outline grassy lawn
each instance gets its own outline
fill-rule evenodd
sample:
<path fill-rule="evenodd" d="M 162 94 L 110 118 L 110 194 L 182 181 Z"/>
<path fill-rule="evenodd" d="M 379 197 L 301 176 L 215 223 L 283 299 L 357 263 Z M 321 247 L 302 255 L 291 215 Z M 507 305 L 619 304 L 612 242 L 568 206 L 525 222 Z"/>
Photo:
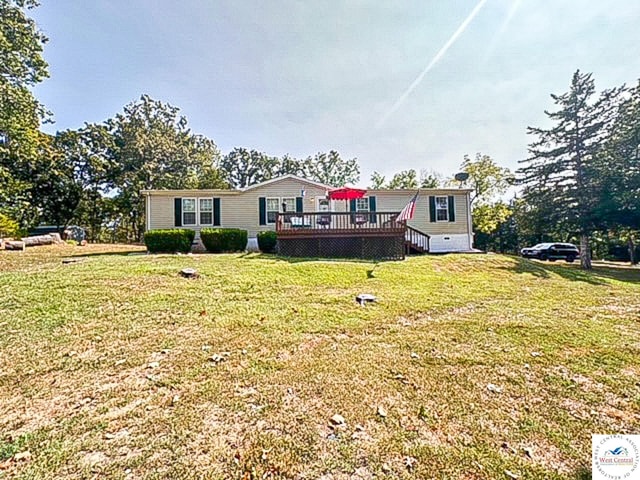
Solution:
<path fill-rule="evenodd" d="M 34 248 L 25 252 L 0 252 L 0 478 L 101 478 L 366 479 L 370 478 L 509 479 L 541 479 L 590 478 L 591 433 L 637 433 L 640 427 L 640 269 L 601 267 L 586 275 L 573 265 L 537 263 L 498 255 L 417 256 L 402 262 L 287 261 L 262 255 L 143 256 L 126 254 L 137 247 L 72 246 Z M 363 308 L 353 301 L 356 294 L 365 292 L 377 295 L 379 303 Z M 196 280 L 182 279 L 177 273 L 183 267 L 195 267 L 202 275 Z M 62 265 L 62 257 L 85 255 L 85 261 Z M 335 414 L 344 416 L 345 424 L 331 425 Z"/>

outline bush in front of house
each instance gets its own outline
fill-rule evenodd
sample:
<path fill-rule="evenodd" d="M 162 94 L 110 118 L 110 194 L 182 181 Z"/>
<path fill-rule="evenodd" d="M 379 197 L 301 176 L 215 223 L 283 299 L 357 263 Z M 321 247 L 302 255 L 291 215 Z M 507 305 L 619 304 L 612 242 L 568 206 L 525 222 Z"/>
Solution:
<path fill-rule="evenodd" d="M 145 232 L 144 237 L 145 244 L 149 252 L 154 253 L 173 253 L 178 252 L 185 253 L 190 252 L 195 235 L 195 231 L 187 229 L 168 229 L 164 230 L 154 230 Z"/>
<path fill-rule="evenodd" d="M 275 252 L 276 248 L 277 240 L 277 236 L 275 231 L 264 231 L 257 234 L 257 238 L 258 246 L 261 251 L 265 253 L 271 253 Z"/>
<path fill-rule="evenodd" d="M 248 236 L 247 230 L 227 228 L 205 228 L 200 231 L 200 237 L 207 251 L 214 253 L 244 251 L 246 248 Z"/>

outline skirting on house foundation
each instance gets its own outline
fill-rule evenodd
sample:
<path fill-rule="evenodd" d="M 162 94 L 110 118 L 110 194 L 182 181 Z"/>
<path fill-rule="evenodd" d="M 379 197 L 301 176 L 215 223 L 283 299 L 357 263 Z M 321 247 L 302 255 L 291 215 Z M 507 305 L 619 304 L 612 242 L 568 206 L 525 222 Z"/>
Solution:
<path fill-rule="evenodd" d="M 278 254 L 287 257 L 328 258 L 356 258 L 378 260 L 403 260 L 405 244 L 404 235 L 396 235 L 372 236 L 365 236 L 316 237 L 294 238 L 278 238 Z"/>

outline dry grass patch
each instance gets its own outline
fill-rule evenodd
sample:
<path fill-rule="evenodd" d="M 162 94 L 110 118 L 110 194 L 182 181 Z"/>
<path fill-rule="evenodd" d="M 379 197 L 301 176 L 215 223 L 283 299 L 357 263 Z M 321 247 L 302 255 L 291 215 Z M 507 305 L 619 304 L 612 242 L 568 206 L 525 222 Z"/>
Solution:
<path fill-rule="evenodd" d="M 428 256 L 376 265 L 374 277 L 367 274 L 374 266 L 366 262 L 288 261 L 265 255 L 121 255 L 139 248 L 102 246 L 76 247 L 65 246 L 0 253 L 0 328 L 0 478 L 222 478 L 226 479 L 505 478 L 505 469 L 529 479 L 582 478 L 589 462 L 591 433 L 638 431 L 640 390 L 637 380 L 640 346 L 640 271 L 600 266 L 590 275 L 568 265 L 549 265 L 500 256 Z M 354 301 L 356 293 L 376 294 L 380 302 L 363 308 Z M 201 275 L 196 281 L 178 277 L 179 269 L 195 267 Z M 76 255 L 87 257 L 83 262 L 62 266 L 61 258 Z M 344 423 L 331 422 L 335 414 L 344 417 Z"/>

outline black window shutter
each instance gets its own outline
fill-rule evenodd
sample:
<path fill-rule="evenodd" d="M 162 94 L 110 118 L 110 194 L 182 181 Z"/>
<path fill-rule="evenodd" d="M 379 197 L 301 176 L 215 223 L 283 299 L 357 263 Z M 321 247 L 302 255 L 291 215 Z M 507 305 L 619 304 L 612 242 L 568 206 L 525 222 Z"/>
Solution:
<path fill-rule="evenodd" d="M 259 225 L 265 225 L 267 224 L 266 211 L 266 198 L 264 197 L 259 197 Z"/>
<path fill-rule="evenodd" d="M 174 222 L 176 227 L 178 227 L 182 226 L 182 199 L 180 198 L 174 198 Z"/>
<path fill-rule="evenodd" d="M 303 212 L 303 197 L 296 197 L 296 212 L 299 213 Z"/>
<path fill-rule="evenodd" d="M 213 198 L 213 225 L 215 226 L 219 226 L 221 225 L 220 212 L 220 198 Z"/>
<path fill-rule="evenodd" d="M 448 196 L 448 206 L 449 218 L 449 222 L 455 222 L 455 207 L 454 196 Z"/>
<path fill-rule="evenodd" d="M 436 222 L 436 210 L 435 197 L 433 196 L 429 196 L 429 208 L 430 222 Z"/>
<path fill-rule="evenodd" d="M 356 201 L 357 200 L 354 199 L 350 200 L 349 205 L 350 212 L 355 212 L 356 210 Z M 350 215 L 351 219 L 351 223 L 355 223 L 355 213 L 353 213 Z"/>
<path fill-rule="evenodd" d="M 376 197 L 374 196 L 370 196 L 369 199 L 369 208 L 370 212 L 377 212 L 376 211 Z M 370 214 L 369 222 L 372 223 L 376 223 L 377 215 L 374 213 L 375 214 Z"/>

